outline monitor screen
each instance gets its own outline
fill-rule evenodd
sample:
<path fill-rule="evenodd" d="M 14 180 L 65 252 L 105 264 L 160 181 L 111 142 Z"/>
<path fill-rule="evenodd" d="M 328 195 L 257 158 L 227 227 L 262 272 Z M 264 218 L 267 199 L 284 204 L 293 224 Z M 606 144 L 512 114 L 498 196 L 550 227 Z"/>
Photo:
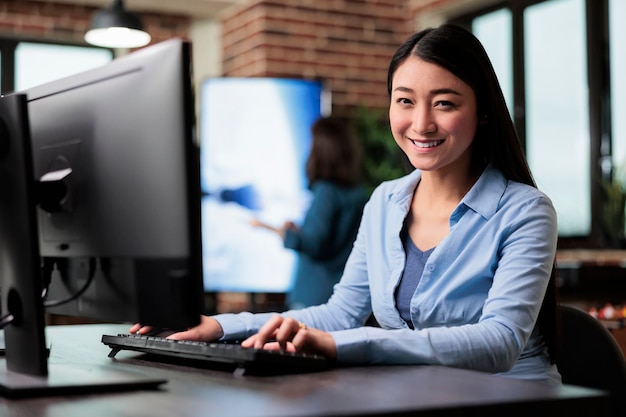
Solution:
<path fill-rule="evenodd" d="M 285 221 L 302 222 L 310 201 L 310 193 L 304 167 L 310 150 L 312 125 L 329 105 L 321 81 L 275 78 L 208 78 L 202 85 L 200 118 L 201 158 L 204 290 L 208 292 L 228 291 L 239 292 L 284 293 L 292 289 L 297 253 L 285 248 L 278 235 L 266 229 L 252 227 L 249 222 L 254 218 L 279 228 Z"/>
<path fill-rule="evenodd" d="M 5 132 L 0 148 L 0 248 L 0 280 L 2 315 L 4 320 L 7 367 L 23 372 L 46 375 L 43 353 L 43 308 L 50 312 L 92 318 L 100 321 L 135 322 L 170 328 L 185 328 L 196 324 L 203 309 L 199 150 L 194 134 L 194 112 L 190 63 L 190 43 L 173 39 L 118 58 L 105 66 L 0 98 L 1 129 Z"/>

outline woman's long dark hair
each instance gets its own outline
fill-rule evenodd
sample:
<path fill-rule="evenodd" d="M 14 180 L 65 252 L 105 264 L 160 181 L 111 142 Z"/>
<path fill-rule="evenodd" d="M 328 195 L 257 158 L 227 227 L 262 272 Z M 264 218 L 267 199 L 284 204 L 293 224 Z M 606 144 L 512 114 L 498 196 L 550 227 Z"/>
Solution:
<path fill-rule="evenodd" d="M 484 168 L 489 164 L 501 171 L 507 179 L 537 187 L 535 183 L 505 102 L 503 94 L 490 60 L 480 41 L 470 32 L 456 25 L 445 24 L 437 28 L 426 29 L 413 35 L 396 51 L 389 66 L 387 83 L 389 96 L 391 96 L 393 77 L 398 67 L 411 55 L 446 69 L 462 80 L 472 88 L 476 96 L 478 116 L 480 122 L 472 146 L 472 161 L 474 168 Z M 557 359 L 559 323 L 557 312 L 558 296 L 556 277 L 556 267 L 553 263 L 551 276 L 538 319 L 539 325 L 553 362 Z"/>
<path fill-rule="evenodd" d="M 306 175 L 311 187 L 317 180 L 328 180 L 344 186 L 353 186 L 359 184 L 362 180 L 363 168 L 362 163 L 363 151 L 350 124 L 346 121 L 335 117 L 321 117 L 311 127 L 312 139 L 311 150 L 306 163 Z"/>

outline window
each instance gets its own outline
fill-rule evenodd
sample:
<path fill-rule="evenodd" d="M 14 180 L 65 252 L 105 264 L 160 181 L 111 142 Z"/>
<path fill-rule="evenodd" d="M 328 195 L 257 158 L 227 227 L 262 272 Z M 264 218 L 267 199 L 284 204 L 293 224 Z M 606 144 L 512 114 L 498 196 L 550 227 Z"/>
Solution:
<path fill-rule="evenodd" d="M 18 91 L 103 65 L 111 60 L 111 52 L 106 49 L 86 47 L 22 42 L 17 45 L 15 52 L 15 90 Z M 45 71 L 40 70 L 45 67 Z"/>
<path fill-rule="evenodd" d="M 511 14 L 509 10 L 503 8 L 491 13 L 480 16 L 474 19 L 472 23 L 472 31 L 481 41 L 492 62 L 510 112 L 513 112 L 513 81 L 512 58 L 512 39 L 511 41 L 512 27 Z"/>
<path fill-rule="evenodd" d="M 605 247 L 612 244 L 607 238 L 603 218 L 603 195 L 602 181 L 610 177 L 612 172 L 622 172 L 626 182 L 626 119 L 616 115 L 626 113 L 626 52 L 619 42 L 626 36 L 626 29 L 622 23 L 626 15 L 626 3 L 622 0 L 551 0 L 517 1 L 501 1 L 494 6 L 458 18 L 453 21 L 471 29 L 484 45 L 492 60 L 538 187 L 552 198 L 558 215 L 560 244 L 565 247 Z"/>
<path fill-rule="evenodd" d="M 585 21 L 583 0 L 560 0 L 544 2 L 527 8 L 524 12 L 525 89 L 526 145 L 527 159 L 539 188 L 551 197 L 558 213 L 560 236 L 577 236 L 589 234 L 591 225 L 590 218 L 589 126 L 588 117 L 587 75 L 585 49 Z"/>
<path fill-rule="evenodd" d="M 25 42 L 12 39 L 0 39 L 0 57 L 2 58 L 0 68 L 1 92 L 19 91 L 50 81 L 103 65 L 113 59 L 112 51 L 107 49 L 84 46 L 64 45 L 47 43 Z"/>

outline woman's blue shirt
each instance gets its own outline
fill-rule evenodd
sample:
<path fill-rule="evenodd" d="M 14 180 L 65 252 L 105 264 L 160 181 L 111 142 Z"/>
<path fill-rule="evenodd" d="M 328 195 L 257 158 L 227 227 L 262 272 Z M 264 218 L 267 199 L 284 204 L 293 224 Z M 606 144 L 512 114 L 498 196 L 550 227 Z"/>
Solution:
<path fill-rule="evenodd" d="M 331 332 L 337 347 L 337 360 L 348 363 L 396 364 L 434 364 L 458 367 L 556 383 L 560 383 L 560 375 L 551 363 L 539 329 L 536 323 L 554 262 L 557 239 L 556 213 L 549 198 L 534 187 L 508 180 L 496 169 L 488 167 L 450 216 L 450 234 L 439 243 L 425 264 L 423 273 L 410 302 L 410 314 L 414 329 L 409 327 L 397 309 L 394 296 L 405 267 L 405 254 L 401 238 L 402 225 L 409 211 L 413 193 L 422 175 L 418 170 L 404 177 L 381 184 L 374 192 L 365 208 L 357 237 L 340 282 L 335 286 L 333 295 L 326 304 L 282 313 L 317 328 Z M 216 316 L 225 333 L 224 338 L 241 338 L 254 334 L 266 321 L 271 313 L 258 314 L 241 313 Z M 372 311 L 380 327 L 363 326 Z"/>

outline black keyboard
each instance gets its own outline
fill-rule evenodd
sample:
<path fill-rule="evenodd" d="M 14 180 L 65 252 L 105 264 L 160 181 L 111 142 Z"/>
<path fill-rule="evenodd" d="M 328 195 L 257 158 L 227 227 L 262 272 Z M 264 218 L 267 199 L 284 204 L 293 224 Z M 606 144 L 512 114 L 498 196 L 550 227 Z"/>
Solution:
<path fill-rule="evenodd" d="M 210 366 L 212 364 L 221 369 L 232 369 L 245 374 L 266 375 L 313 372 L 326 370 L 329 365 L 328 359 L 321 355 L 298 352 L 293 352 L 248 348 L 241 347 L 238 343 L 185 341 L 170 340 L 162 337 L 127 334 L 118 334 L 117 336 L 109 335 L 103 335 L 101 341 L 112 349 L 108 357 L 114 357 L 120 350 L 129 350 L 161 356 L 165 358 L 176 358 L 184 360 L 185 364 Z"/>

